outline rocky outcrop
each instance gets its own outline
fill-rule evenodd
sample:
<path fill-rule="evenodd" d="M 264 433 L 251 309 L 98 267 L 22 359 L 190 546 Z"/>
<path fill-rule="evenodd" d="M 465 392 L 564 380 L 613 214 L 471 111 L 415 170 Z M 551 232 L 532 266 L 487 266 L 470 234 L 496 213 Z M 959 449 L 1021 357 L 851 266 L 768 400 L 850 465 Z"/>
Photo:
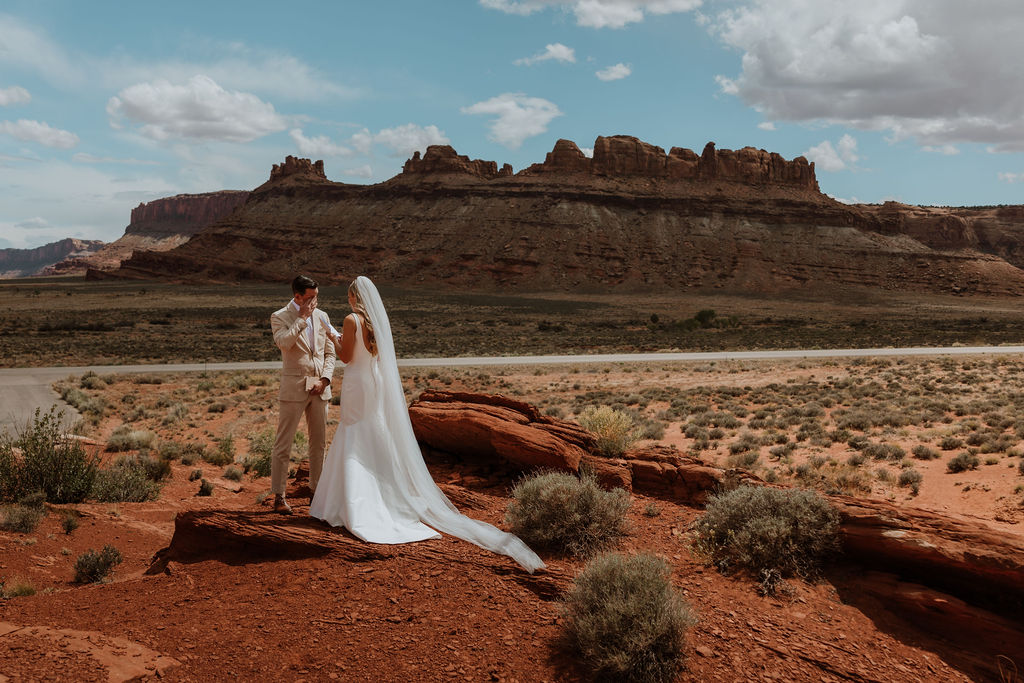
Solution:
<path fill-rule="evenodd" d="M 804 189 L 815 193 L 819 192 L 813 165 L 802 156 L 787 162 L 781 155 L 749 147 L 738 150 L 717 150 L 714 142 L 707 143 L 700 157 L 690 149 L 674 147 L 666 154 L 663 149 L 630 136 L 597 137 L 594 144 L 593 159 L 588 159 L 572 140 L 559 140 L 542 164 L 535 164 L 524 171 L 524 175 L 545 174 L 581 173 L 609 177 L 627 177 L 636 176 L 665 180 L 737 183 L 745 185 L 782 184 Z"/>
<path fill-rule="evenodd" d="M 510 176 L 514 173 L 511 165 L 505 163 L 499 171 L 496 162 L 477 159 L 470 160 L 468 156 L 458 154 L 450 145 L 430 145 L 421 159 L 419 151 L 415 151 L 412 157 L 403 166 L 403 176 L 421 177 L 454 174 L 468 175 L 486 180 Z"/>
<path fill-rule="evenodd" d="M 516 466 L 527 468 L 535 467 L 576 471 L 580 461 L 593 447 L 593 436 L 577 424 L 542 415 L 531 405 L 500 396 L 451 392 L 425 391 L 408 409 L 417 439 L 433 448 L 455 454 L 500 458 Z"/>
<path fill-rule="evenodd" d="M 46 270 L 53 265 L 69 258 L 82 258 L 99 250 L 104 246 L 104 242 L 97 240 L 82 240 L 74 238 L 68 238 L 39 247 L 30 249 L 0 249 L 0 278 L 15 278 L 49 274 Z"/>
<path fill-rule="evenodd" d="M 395 285 L 480 291 L 679 292 L 689 289 L 742 291 L 833 290 L 838 286 L 968 294 L 1013 295 L 1024 293 L 1024 251 L 1012 246 L 1013 217 L 992 217 L 991 229 L 964 213 L 963 221 L 895 208 L 848 206 L 819 193 L 812 164 L 751 148 L 720 151 L 710 142 L 701 154 L 675 147 L 669 153 L 629 136 L 599 137 L 591 160 L 572 141 L 560 140 L 544 162 L 512 175 L 511 168 L 457 154 L 450 146 L 433 146 L 409 160 L 403 173 L 383 183 L 367 186 L 331 182 L 322 177 L 322 164 L 290 157 L 232 214 L 202 231 L 185 245 L 161 254 L 138 252 L 112 276 L 211 281 L 286 280 L 302 270 L 327 283 L 343 282 L 360 273 Z"/>
<path fill-rule="evenodd" d="M 178 235 L 190 236 L 230 214 L 245 203 L 250 193 L 246 191 L 225 191 L 200 194 L 183 194 L 139 204 L 131 213 L 131 221 L 125 231 L 125 235 L 143 235 L 156 238 Z"/>

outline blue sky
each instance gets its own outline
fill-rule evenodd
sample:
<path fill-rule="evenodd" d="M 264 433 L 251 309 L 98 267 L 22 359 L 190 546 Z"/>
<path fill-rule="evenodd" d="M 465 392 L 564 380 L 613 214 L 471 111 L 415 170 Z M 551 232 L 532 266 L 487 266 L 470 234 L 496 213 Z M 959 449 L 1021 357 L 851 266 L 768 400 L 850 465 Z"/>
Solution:
<path fill-rule="evenodd" d="M 0 7 L 0 247 L 34 247 L 69 236 L 110 241 L 122 235 L 132 208 L 144 201 L 180 193 L 255 188 L 287 154 L 324 160 L 329 179 L 357 183 L 379 182 L 396 174 L 413 151 L 437 143 L 451 144 L 460 154 L 512 164 L 516 171 L 542 159 L 560 137 L 589 149 L 598 135 L 628 134 L 660 146 L 739 148 L 748 145 L 815 161 L 821 190 L 844 201 L 947 205 L 1024 204 L 1024 14 L 1017 0 L 607 0 L 383 0 L 372 2 L 126 2 L 57 0 L 5 0 Z"/>

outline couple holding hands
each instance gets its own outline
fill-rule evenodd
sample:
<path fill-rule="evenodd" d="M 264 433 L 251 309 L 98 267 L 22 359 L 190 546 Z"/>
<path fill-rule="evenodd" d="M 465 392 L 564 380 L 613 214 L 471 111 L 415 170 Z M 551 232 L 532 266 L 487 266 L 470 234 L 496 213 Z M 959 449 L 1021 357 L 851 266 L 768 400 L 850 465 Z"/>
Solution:
<path fill-rule="evenodd" d="M 304 414 L 309 434 L 310 489 L 314 491 L 309 514 L 334 526 L 343 526 L 362 541 L 393 544 L 440 538 L 440 532 L 461 538 L 491 551 L 509 556 L 530 572 L 546 566 L 518 537 L 461 514 L 434 482 L 424 462 L 410 422 L 387 313 L 375 285 L 365 276 L 356 277 L 347 291 L 352 313 L 346 316 L 339 335 L 325 313 L 317 308 L 318 283 L 302 274 L 292 281 L 293 300 L 271 315 L 273 338 L 282 353 L 283 365 L 279 398 L 279 422 L 272 454 L 271 486 L 276 513 L 292 514 L 284 494 L 292 441 Z M 336 358 L 345 365 L 340 392 L 340 420 L 330 447 L 326 449 L 326 422 Z"/>

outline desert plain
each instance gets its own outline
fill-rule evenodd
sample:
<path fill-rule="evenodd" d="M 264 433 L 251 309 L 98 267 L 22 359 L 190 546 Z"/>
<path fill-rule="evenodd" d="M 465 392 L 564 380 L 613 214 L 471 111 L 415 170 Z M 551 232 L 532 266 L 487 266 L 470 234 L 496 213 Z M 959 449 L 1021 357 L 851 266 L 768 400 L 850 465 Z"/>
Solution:
<path fill-rule="evenodd" d="M 293 483 L 296 518 L 282 521 L 268 506 L 269 481 L 255 464 L 275 433 L 277 374 L 265 371 L 152 373 L 68 375 L 53 387 L 82 416 L 71 428 L 104 465 L 135 454 L 161 454 L 171 464 L 155 498 L 146 502 L 51 505 L 33 532 L 0 531 L 2 674 L 10 680 L 482 680 L 505 681 L 586 680 L 586 670 L 565 648 L 559 599 L 586 562 L 547 552 L 548 571 L 530 577 L 508 560 L 452 538 L 400 546 L 375 546 L 306 520 L 301 481 Z M 409 400 L 428 390 L 498 394 L 533 405 L 553 418 L 575 420 L 587 406 L 611 406 L 632 416 L 640 447 L 662 445 L 711 467 L 748 473 L 770 484 L 800 487 L 941 514 L 1021 538 L 1024 515 L 1024 360 L 1014 353 L 972 356 L 667 363 L 582 363 L 402 369 Z M 869 292 L 758 296 L 706 291 L 683 295 L 476 295 L 385 289 L 400 357 L 561 354 L 645 351 L 1020 344 L 1024 337 L 1022 304 L 1012 299 Z M 665 559 L 698 620 L 688 636 L 681 680 L 1021 680 L 1022 653 L 971 647 L 974 634 L 908 617 L 879 586 L 898 581 L 837 558 L 817 583 L 793 579 L 776 595 L 761 595 L 751 578 L 721 574 L 691 549 L 689 529 L 701 506 L 633 491 L 627 533 L 616 550 L 652 552 Z M 185 286 L 151 282 L 90 282 L 76 278 L 0 282 L 2 366 L 22 367 L 276 359 L 267 318 L 288 292 L 272 285 Z M 331 552 L 229 548 L 163 564 L 154 561 L 172 542 L 178 513 L 197 510 L 234 515 L 259 533 L 265 527 L 330 537 Z M 445 493 L 467 514 L 503 526 L 511 487 L 525 472 L 509 464 L 425 450 L 428 466 Z M 124 555 L 108 582 L 86 585 L 72 582 L 76 557 L 109 543 Z M 343 289 L 324 287 L 322 305 L 336 321 L 345 315 Z M 292 459 L 301 480 L 304 441 L 297 439 Z"/>

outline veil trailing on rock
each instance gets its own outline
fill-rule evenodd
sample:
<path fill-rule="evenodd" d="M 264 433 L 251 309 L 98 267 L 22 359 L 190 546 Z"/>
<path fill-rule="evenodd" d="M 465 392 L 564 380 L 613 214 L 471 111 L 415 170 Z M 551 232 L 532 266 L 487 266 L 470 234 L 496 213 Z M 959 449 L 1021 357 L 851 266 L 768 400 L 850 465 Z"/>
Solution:
<path fill-rule="evenodd" d="M 531 573 L 546 566 L 542 560 L 519 538 L 482 521 L 472 519 L 461 514 L 436 485 L 425 464 L 412 427 L 397 363 L 389 319 L 377 289 L 368 278 L 359 275 L 354 282 L 356 291 L 371 322 L 376 341 L 379 384 L 378 395 L 385 424 L 394 444 L 394 471 L 400 493 L 424 523 L 438 531 L 470 542 L 490 551 L 508 556 Z"/>

